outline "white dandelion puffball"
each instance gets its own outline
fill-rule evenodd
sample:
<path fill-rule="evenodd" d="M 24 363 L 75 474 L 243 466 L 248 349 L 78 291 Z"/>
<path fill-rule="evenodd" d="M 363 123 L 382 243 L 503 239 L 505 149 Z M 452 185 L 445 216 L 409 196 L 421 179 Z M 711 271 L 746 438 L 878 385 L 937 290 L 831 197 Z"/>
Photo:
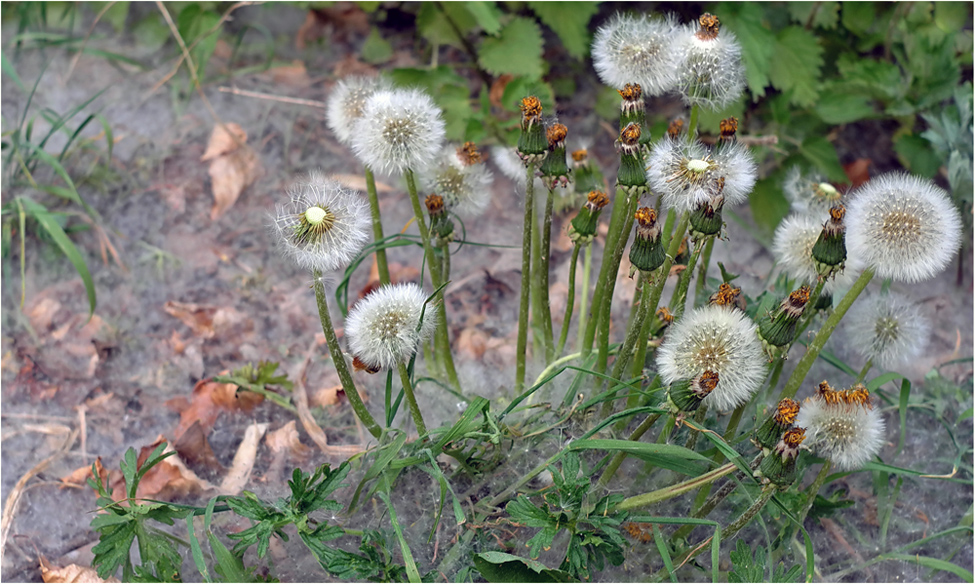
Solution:
<path fill-rule="evenodd" d="M 788 172 L 783 183 L 783 190 L 793 212 L 803 214 L 808 214 L 822 221 L 829 219 L 829 209 L 842 201 L 842 193 L 835 188 L 821 175 L 815 172 L 804 175 L 799 166 L 793 166 Z"/>
<path fill-rule="evenodd" d="M 481 214 L 490 203 L 493 175 L 483 162 L 470 163 L 461 157 L 456 146 L 447 145 L 443 150 L 433 165 L 425 171 L 422 180 L 424 191 L 440 195 L 448 209 L 464 217 L 473 217 Z M 521 167 L 524 175 L 524 166 Z"/>
<path fill-rule="evenodd" d="M 340 80 L 334 87 L 327 100 L 326 111 L 326 122 L 329 128 L 333 131 L 340 142 L 346 145 L 350 145 L 354 134 L 354 123 L 362 116 L 365 105 L 369 97 L 375 92 L 389 90 L 391 86 L 386 79 L 379 77 L 368 77 L 352 76 Z"/>
<path fill-rule="evenodd" d="M 792 279 L 804 284 L 815 286 L 819 276 L 812 250 L 823 228 L 824 221 L 807 214 L 792 214 L 781 221 L 774 234 L 772 250 L 778 266 Z M 848 257 L 845 269 L 824 282 L 823 292 L 833 295 L 835 291 L 848 289 L 858 275 L 859 265 L 855 257 L 848 253 Z"/>
<path fill-rule="evenodd" d="M 837 470 L 844 471 L 858 470 L 880 452 L 884 444 L 885 424 L 878 410 L 869 406 L 842 402 L 829 403 L 817 396 L 804 400 L 794 425 L 806 429 L 805 445 L 818 455 L 831 461 Z"/>
<path fill-rule="evenodd" d="M 853 306 L 845 323 L 852 345 L 866 359 L 871 359 L 882 368 L 890 370 L 918 358 L 926 346 L 930 331 L 929 322 L 924 317 L 918 307 L 906 298 L 896 293 L 889 293 L 862 300 Z"/>
<path fill-rule="evenodd" d="M 437 325 L 437 313 L 432 302 L 425 305 L 426 295 L 418 285 L 409 284 L 384 285 L 356 303 L 345 321 L 345 333 L 351 353 L 368 366 L 389 369 L 408 361 L 416 351 L 420 344 L 431 337 Z"/>
<path fill-rule="evenodd" d="M 723 195 L 725 207 L 731 207 L 746 201 L 756 182 L 757 167 L 746 146 L 739 143 L 726 144 L 713 151 L 698 141 L 688 143 L 685 139 L 666 136 L 652 147 L 648 162 L 647 179 L 653 191 L 661 194 L 664 205 L 679 212 L 693 212 L 700 205 L 713 202 L 714 196 Z"/>
<path fill-rule="evenodd" d="M 846 215 L 846 243 L 850 254 L 858 256 L 881 277 L 906 282 L 916 282 L 930 279 L 946 267 L 959 248 L 962 227 L 959 213 L 946 192 L 927 179 L 902 173 L 887 173 L 871 180 L 851 194 Z"/>
<path fill-rule="evenodd" d="M 599 28 L 594 37 L 592 48 L 593 65 L 603 83 L 620 90 L 628 83 L 639 83 L 645 95 L 652 96 L 664 94 L 674 88 L 677 80 L 676 73 L 679 56 L 675 42 L 678 26 L 675 17 L 669 15 L 662 18 L 654 18 L 647 15 L 635 16 L 617 14 L 606 24 Z"/>
<path fill-rule="evenodd" d="M 290 200 L 277 206 L 272 217 L 271 229 L 280 250 L 302 268 L 326 272 L 346 267 L 356 256 L 368 240 L 370 221 L 366 205 L 357 192 L 343 187 L 340 183 L 313 172 L 306 182 L 299 182 L 289 189 Z"/>
<path fill-rule="evenodd" d="M 757 334 L 757 327 L 743 312 L 719 306 L 707 306 L 695 310 L 671 326 L 657 353 L 658 372 L 666 384 L 695 377 L 706 371 L 718 373 L 719 381 L 714 390 L 704 399 L 703 404 L 722 411 L 734 408 L 748 401 L 764 380 L 767 370 L 767 361 Z"/>
<path fill-rule="evenodd" d="M 440 110 L 426 93 L 416 89 L 377 91 L 369 97 L 363 109 L 363 114 L 354 124 L 352 147 L 357 157 L 372 169 L 387 174 L 398 174 L 408 170 L 421 171 L 434 161 L 442 146 L 445 136 L 445 124 Z"/>
<path fill-rule="evenodd" d="M 527 186 L 527 172 L 524 163 L 519 157 L 514 148 L 498 145 L 492 147 L 491 152 L 491 159 L 504 176 L 508 178 L 518 186 L 523 189 Z M 536 175 L 533 182 L 536 193 L 546 188 L 540 177 Z"/>
<path fill-rule="evenodd" d="M 716 26 L 712 33 L 703 32 L 703 28 L 695 25 L 684 25 L 677 34 L 677 49 L 680 59 L 677 71 L 677 89 L 686 105 L 691 106 L 696 105 L 714 111 L 722 110 L 741 96 L 745 87 L 745 72 L 741 54 L 741 46 L 734 34 L 726 30 L 717 31 Z"/>

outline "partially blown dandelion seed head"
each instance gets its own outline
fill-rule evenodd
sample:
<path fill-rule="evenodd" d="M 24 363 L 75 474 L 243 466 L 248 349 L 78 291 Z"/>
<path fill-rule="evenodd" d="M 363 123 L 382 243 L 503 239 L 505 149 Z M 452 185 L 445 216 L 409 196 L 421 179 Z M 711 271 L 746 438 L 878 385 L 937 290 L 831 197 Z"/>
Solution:
<path fill-rule="evenodd" d="M 859 469 L 879 453 L 884 443 L 885 425 L 879 411 L 871 406 L 868 400 L 857 399 L 863 392 L 833 392 L 837 399 L 826 399 L 819 393 L 805 400 L 799 412 L 795 425 L 806 429 L 806 445 L 818 455 L 831 460 L 838 471 L 850 471 Z"/>
<path fill-rule="evenodd" d="M 734 34 L 726 30 L 718 31 L 717 19 L 706 13 L 700 20 L 701 26 L 684 25 L 677 34 L 677 49 L 680 60 L 677 72 L 677 89 L 686 105 L 691 106 L 696 105 L 714 111 L 721 110 L 740 97 L 745 88 L 745 73 L 741 55 L 741 46 Z"/>
<path fill-rule="evenodd" d="M 594 37 L 592 49 L 593 65 L 603 83 L 619 90 L 629 83 L 639 83 L 647 96 L 661 95 L 671 90 L 676 84 L 676 71 L 679 56 L 676 50 L 675 35 L 678 26 L 675 18 L 669 15 L 662 18 L 654 18 L 646 15 L 634 16 L 617 14 L 609 22 L 598 29 Z"/>
<path fill-rule="evenodd" d="M 437 325 L 437 313 L 432 303 L 424 305 L 426 296 L 421 288 L 414 284 L 384 285 L 355 304 L 345 322 L 345 331 L 351 353 L 369 367 L 390 369 L 409 360 L 416 351 L 420 344 L 431 337 Z"/>
<path fill-rule="evenodd" d="M 716 306 L 698 308 L 670 327 L 657 355 L 658 371 L 666 385 L 682 379 L 691 379 L 707 370 L 719 374 L 720 381 L 704 402 L 707 406 L 721 410 L 728 410 L 744 403 L 753 395 L 763 380 L 766 373 L 766 360 L 757 333 L 757 326 L 743 313 Z"/>
<path fill-rule="evenodd" d="M 757 167 L 746 146 L 739 143 L 724 144 L 721 149 L 713 152 L 703 144 L 696 141 L 689 143 L 684 139 L 667 136 L 653 146 L 648 163 L 647 179 L 653 191 L 662 194 L 664 205 L 679 212 L 692 212 L 705 203 L 712 203 L 718 195 L 723 197 L 725 206 L 732 207 L 745 201 L 753 189 L 757 175 Z"/>
<path fill-rule="evenodd" d="M 367 100 L 361 117 L 355 122 L 352 140 L 352 147 L 357 156 L 368 166 L 383 173 L 401 173 L 406 170 L 421 171 L 433 162 L 440 151 L 445 135 L 445 125 L 440 110 L 428 95 L 418 89 L 376 91 Z"/>
<path fill-rule="evenodd" d="M 828 217 L 829 209 L 841 201 L 844 195 L 829 183 L 823 176 L 815 172 L 803 173 L 799 166 L 793 166 L 788 172 L 783 183 L 783 190 L 793 212 L 803 214 L 809 214 L 819 220 L 824 220 Z"/>
<path fill-rule="evenodd" d="M 908 363 L 921 355 L 927 343 L 930 332 L 929 323 L 916 305 L 900 294 L 888 293 L 862 300 L 854 305 L 848 316 L 847 327 L 848 335 L 854 348 L 866 359 L 872 359 L 874 363 L 885 369 L 889 370 Z"/>
<path fill-rule="evenodd" d="M 369 97 L 378 91 L 385 91 L 391 89 L 388 81 L 380 77 L 369 77 L 351 76 L 337 82 L 327 100 L 326 111 L 326 123 L 342 144 L 350 145 L 354 134 L 354 124 L 362 116 L 365 105 Z"/>
<path fill-rule="evenodd" d="M 279 249 L 303 269 L 327 272 L 345 267 L 353 260 L 368 240 L 369 218 L 365 203 L 357 193 L 318 173 L 312 173 L 306 181 L 295 184 L 288 192 L 290 200 L 276 207 L 270 227 Z"/>
<path fill-rule="evenodd" d="M 471 217 L 481 214 L 490 203 L 493 175 L 483 162 L 471 162 L 470 151 L 449 145 L 442 150 L 435 163 L 422 176 L 424 190 L 435 192 L 442 197 L 448 209 L 462 216 Z"/>
<path fill-rule="evenodd" d="M 846 242 L 850 255 L 857 255 L 881 277 L 906 282 L 916 282 L 930 279 L 946 267 L 960 247 L 961 221 L 958 211 L 945 191 L 926 179 L 902 173 L 889 173 L 875 178 L 851 193 L 846 216 L 847 233 Z"/>
<path fill-rule="evenodd" d="M 812 255 L 812 249 L 823 229 L 823 221 L 807 214 L 792 214 L 781 221 L 774 234 L 772 249 L 778 265 L 790 278 L 804 284 L 815 286 L 819 277 L 815 261 Z M 823 291 L 829 294 L 849 287 L 857 276 L 859 263 L 854 255 L 850 252 L 845 269 L 825 281 Z"/>

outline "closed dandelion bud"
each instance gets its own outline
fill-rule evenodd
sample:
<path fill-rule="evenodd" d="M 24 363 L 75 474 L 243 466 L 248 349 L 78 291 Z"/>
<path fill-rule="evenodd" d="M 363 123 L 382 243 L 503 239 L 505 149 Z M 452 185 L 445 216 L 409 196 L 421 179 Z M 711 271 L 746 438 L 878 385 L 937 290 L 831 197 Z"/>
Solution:
<path fill-rule="evenodd" d="M 702 402 L 717 386 L 719 380 L 717 372 L 706 371 L 694 378 L 682 380 L 672 383 L 668 391 L 668 402 L 674 412 L 694 412 Z"/>
<path fill-rule="evenodd" d="M 588 194 L 587 201 L 575 218 L 571 221 L 568 235 L 573 241 L 587 243 L 593 240 L 596 233 L 598 223 L 598 219 L 602 209 L 609 204 L 609 197 L 604 193 L 597 190 L 593 190 Z"/>
<path fill-rule="evenodd" d="M 409 361 L 420 345 L 431 337 L 437 325 L 437 314 L 432 305 L 426 303 L 426 296 L 420 287 L 414 284 L 385 285 L 371 293 L 354 305 L 345 322 L 345 333 L 348 340 L 350 353 L 367 367 L 373 369 L 383 368 L 388 369 Z"/>
<path fill-rule="evenodd" d="M 759 335 L 767 352 L 772 359 L 780 354 L 773 348 L 784 347 L 792 343 L 795 337 L 797 324 L 810 298 L 810 287 L 803 286 L 794 291 L 780 304 L 778 308 L 768 313 L 759 320 Z"/>
<path fill-rule="evenodd" d="M 623 89 L 618 91 L 622 99 L 621 103 L 620 130 L 632 123 L 641 127 L 641 134 L 639 140 L 640 145 L 646 147 L 649 145 L 651 136 L 646 122 L 645 107 L 645 102 L 642 96 L 642 88 L 638 83 L 627 83 Z"/>
<path fill-rule="evenodd" d="M 834 390 L 824 381 L 813 397 L 805 399 L 795 424 L 807 428 L 808 444 L 815 454 L 830 460 L 838 471 L 856 471 L 879 453 L 884 444 L 885 423 L 879 411 L 873 408 L 869 392 L 864 386 L 857 386 L 845 391 Z"/>
<path fill-rule="evenodd" d="M 430 219 L 430 232 L 434 239 L 434 243 L 436 247 L 442 247 L 453 241 L 454 233 L 454 225 L 446 210 L 443 198 L 436 194 L 426 196 L 425 203 Z"/>
<path fill-rule="evenodd" d="M 276 207 L 271 226 L 278 248 L 302 268 L 327 272 L 346 267 L 355 257 L 365 244 L 369 236 L 369 218 L 365 202 L 353 191 L 347 189 L 340 184 L 317 173 L 312 173 L 307 182 L 297 184 L 289 190 L 290 201 Z"/>
<path fill-rule="evenodd" d="M 776 446 L 784 432 L 792 427 L 800 410 L 800 405 L 797 401 L 787 398 L 782 400 L 777 404 L 775 412 L 770 416 L 756 432 L 754 439 L 755 444 L 760 448 L 770 450 Z"/>
<path fill-rule="evenodd" d="M 812 250 L 823 229 L 821 222 L 807 214 L 792 214 L 784 219 L 776 229 L 773 240 L 773 254 L 780 269 L 799 284 L 815 285 L 820 277 L 815 259 L 812 254 Z M 849 260 L 843 271 L 835 273 L 825 281 L 822 294 L 816 305 L 816 310 L 830 305 L 832 293 L 836 290 L 842 290 L 849 287 L 858 274 L 854 264 L 859 263 L 854 255 Z"/>
<path fill-rule="evenodd" d="M 745 301 L 741 294 L 741 288 L 734 287 L 727 283 L 722 283 L 717 291 L 709 297 L 709 305 L 723 307 L 729 309 L 737 308 L 744 311 L 746 307 Z"/>
<path fill-rule="evenodd" d="M 715 389 L 707 398 L 709 408 L 723 411 L 732 409 L 748 401 L 764 380 L 767 372 L 766 362 L 754 323 L 743 312 L 730 310 L 717 306 L 707 306 L 692 311 L 670 327 L 664 341 L 657 350 L 656 359 L 662 382 L 670 384 L 683 379 L 692 379 L 706 371 L 712 371 L 721 377 Z"/>
<path fill-rule="evenodd" d="M 559 186 L 563 187 L 568 186 L 570 170 L 567 164 L 565 140 L 567 135 L 567 128 L 563 124 L 555 123 L 546 129 L 546 137 L 548 142 L 549 152 L 540 168 L 540 174 L 546 185 L 553 189 Z"/>
<path fill-rule="evenodd" d="M 846 211 L 842 204 L 838 204 L 829 210 L 830 219 L 824 224 L 823 229 L 811 251 L 820 275 L 828 277 L 836 271 L 842 270 L 847 256 L 845 241 L 845 227 L 843 221 Z"/>
<path fill-rule="evenodd" d="M 574 188 L 577 193 L 588 193 L 595 190 L 602 190 L 604 186 L 603 176 L 599 169 L 595 165 L 590 162 L 587 149 L 581 148 L 572 152 L 571 155 L 573 162 L 573 176 Z"/>
<path fill-rule="evenodd" d="M 695 240 L 700 240 L 706 237 L 719 234 L 723 226 L 723 221 L 721 212 L 724 202 L 723 196 L 719 195 L 710 201 L 700 204 L 690 216 L 691 234 Z M 723 180 L 718 182 L 723 183 Z"/>
<path fill-rule="evenodd" d="M 875 178 L 851 193 L 847 221 L 847 242 L 853 256 L 866 262 L 878 276 L 904 282 L 917 282 L 931 278 L 946 267 L 959 248 L 961 242 L 962 226 L 958 210 L 946 192 L 927 179 L 905 174 L 891 173 Z"/>
<path fill-rule="evenodd" d="M 721 110 L 740 97 L 745 87 L 744 67 L 741 56 L 741 47 L 734 35 L 727 31 L 721 32 L 718 18 L 706 13 L 699 18 L 700 27 L 695 30 L 693 26 L 684 26 L 678 37 L 678 50 L 682 58 L 677 71 L 678 79 L 677 88 L 687 106 L 697 105 L 713 111 Z"/>
<path fill-rule="evenodd" d="M 522 99 L 519 107 L 522 113 L 521 130 L 517 148 L 518 154 L 525 164 L 535 164 L 541 162 L 548 153 L 548 143 L 545 136 L 542 118 L 542 106 L 540 100 L 535 96 L 530 96 Z"/>
<path fill-rule="evenodd" d="M 790 485 L 796 479 L 796 461 L 802 444 L 806 437 L 806 430 L 800 427 L 786 431 L 772 450 L 762 460 L 756 475 L 762 477 L 762 483 L 771 483 L 783 487 Z"/>
<path fill-rule="evenodd" d="M 630 196 L 639 195 L 647 191 L 647 179 L 642 150 L 639 143 L 641 132 L 640 125 L 631 122 L 621 131 L 618 143 L 620 154 L 620 164 L 617 177 L 617 186 Z"/>
<path fill-rule="evenodd" d="M 636 234 L 629 253 L 629 258 L 632 265 L 643 272 L 651 272 L 662 266 L 666 258 L 666 253 L 661 242 L 661 230 L 657 222 L 657 215 L 655 209 L 644 207 L 637 210 L 634 216 L 636 223 Z"/>

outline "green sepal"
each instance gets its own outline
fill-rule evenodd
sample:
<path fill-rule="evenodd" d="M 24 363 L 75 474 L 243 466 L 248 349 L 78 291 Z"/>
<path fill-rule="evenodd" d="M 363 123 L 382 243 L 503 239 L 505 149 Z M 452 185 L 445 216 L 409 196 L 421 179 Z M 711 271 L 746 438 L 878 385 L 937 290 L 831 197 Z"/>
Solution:
<path fill-rule="evenodd" d="M 671 385 L 668 391 L 668 402 L 676 412 L 692 412 L 697 410 L 703 400 L 691 388 L 692 380 L 686 379 L 675 382 Z"/>
<path fill-rule="evenodd" d="M 621 131 L 631 123 L 635 123 L 639 125 L 641 132 L 638 144 L 641 146 L 648 146 L 650 143 L 651 135 L 646 120 L 645 110 L 641 109 L 636 109 L 635 111 L 629 112 L 622 112 L 620 118 L 620 129 Z"/>
<path fill-rule="evenodd" d="M 824 230 L 819 236 L 812 249 L 812 254 L 817 263 L 830 268 L 843 264 L 847 257 L 847 252 L 845 244 L 845 232 L 843 231 L 829 236 Z"/>
<path fill-rule="evenodd" d="M 782 347 L 792 342 L 795 338 L 798 319 L 801 314 L 791 318 L 786 310 L 777 309 L 772 312 L 766 314 L 759 319 L 759 334 L 762 339 L 769 344 L 776 347 Z"/>
<path fill-rule="evenodd" d="M 625 152 L 621 153 L 621 161 L 617 177 L 617 185 L 625 187 L 645 187 L 647 183 L 646 171 L 643 160 L 642 151 L 638 149 L 635 153 L 631 154 Z"/>
<path fill-rule="evenodd" d="M 757 475 L 776 485 L 783 486 L 790 485 L 796 479 L 796 461 L 793 457 L 784 462 L 782 455 L 776 453 L 774 450 L 762 459 Z"/>
<path fill-rule="evenodd" d="M 598 223 L 598 219 L 601 213 L 602 209 L 591 210 L 584 206 L 577 215 L 571 222 L 571 230 L 581 237 L 590 237 L 595 235 Z"/>
<path fill-rule="evenodd" d="M 701 205 L 690 215 L 689 220 L 692 227 L 692 232 L 697 239 L 719 234 L 723 226 L 723 222 L 721 209 L 713 210 L 708 204 Z M 706 212 L 711 209 L 710 213 Z"/>
<path fill-rule="evenodd" d="M 640 237 L 635 237 L 629 253 L 630 262 L 638 269 L 644 272 L 651 272 L 662 266 L 666 258 L 666 252 L 663 245 L 661 245 L 661 238 L 659 234 L 655 239 L 643 239 Z"/>
<path fill-rule="evenodd" d="M 773 450 L 781 439 L 783 434 L 787 428 L 782 427 L 775 419 L 775 414 L 773 410 L 773 415 L 769 416 L 759 429 L 755 433 L 754 439 L 758 446 L 764 449 Z"/>
<path fill-rule="evenodd" d="M 541 164 L 540 169 L 540 173 L 543 178 L 549 178 L 553 179 L 561 177 L 568 177 L 570 173 L 566 158 L 566 148 L 562 146 L 553 149 Z"/>
<path fill-rule="evenodd" d="M 520 135 L 518 143 L 518 151 L 523 156 L 544 156 L 548 151 L 548 144 L 544 133 L 544 129 L 542 123 L 534 123 L 526 130 L 523 129 Z"/>

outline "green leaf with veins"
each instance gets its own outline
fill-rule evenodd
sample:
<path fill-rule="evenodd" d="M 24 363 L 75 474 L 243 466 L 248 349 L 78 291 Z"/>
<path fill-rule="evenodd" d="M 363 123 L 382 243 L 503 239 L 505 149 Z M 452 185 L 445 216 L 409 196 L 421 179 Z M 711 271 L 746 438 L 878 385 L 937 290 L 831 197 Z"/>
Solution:
<path fill-rule="evenodd" d="M 533 20 L 522 17 L 516 17 L 503 28 L 497 38 L 489 37 L 482 42 L 479 52 L 478 62 L 485 70 L 495 75 L 509 74 L 514 75 L 523 75 L 532 79 L 540 79 L 543 73 L 542 54 L 543 41 L 539 25 Z"/>
<path fill-rule="evenodd" d="M 589 22 L 598 9 L 598 2 L 528 2 L 529 6 L 540 20 L 556 33 L 570 55 L 577 59 L 581 59 L 587 55 L 590 43 Z"/>

